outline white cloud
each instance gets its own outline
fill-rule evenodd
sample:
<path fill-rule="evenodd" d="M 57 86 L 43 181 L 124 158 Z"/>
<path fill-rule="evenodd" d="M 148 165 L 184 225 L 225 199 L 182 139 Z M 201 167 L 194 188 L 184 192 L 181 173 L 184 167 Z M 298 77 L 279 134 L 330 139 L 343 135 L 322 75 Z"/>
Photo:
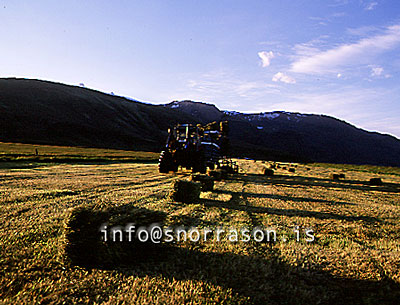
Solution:
<path fill-rule="evenodd" d="M 375 7 L 379 4 L 376 2 L 370 2 L 370 4 L 369 2 L 365 8 L 365 10 L 371 10 L 375 9 Z"/>
<path fill-rule="evenodd" d="M 322 74 L 332 72 L 337 73 L 337 69 L 342 66 L 351 65 L 364 61 L 376 54 L 396 47 L 400 42 L 400 25 L 395 25 L 387 28 L 385 33 L 362 39 L 355 43 L 351 44 L 345 44 L 326 51 L 322 51 L 310 56 L 300 56 L 296 61 L 292 63 L 291 70 L 293 72 L 311 74 Z"/>
<path fill-rule="evenodd" d="M 373 69 L 372 67 L 372 71 L 371 75 L 374 76 L 379 76 L 383 73 L 384 69 L 381 67 L 374 67 Z"/>
<path fill-rule="evenodd" d="M 272 81 L 276 82 L 281 81 L 281 82 L 293 84 L 296 83 L 296 80 L 293 78 L 281 72 L 278 72 L 273 76 Z"/>
<path fill-rule="evenodd" d="M 341 72 L 340 74 L 339 72 L 337 75 L 337 78 L 341 78 L 342 76 Z"/>
<path fill-rule="evenodd" d="M 258 56 L 261 58 L 262 62 L 262 67 L 268 67 L 270 64 L 271 59 L 275 57 L 273 52 L 271 51 L 267 52 L 265 51 L 261 51 L 263 52 L 258 52 Z"/>

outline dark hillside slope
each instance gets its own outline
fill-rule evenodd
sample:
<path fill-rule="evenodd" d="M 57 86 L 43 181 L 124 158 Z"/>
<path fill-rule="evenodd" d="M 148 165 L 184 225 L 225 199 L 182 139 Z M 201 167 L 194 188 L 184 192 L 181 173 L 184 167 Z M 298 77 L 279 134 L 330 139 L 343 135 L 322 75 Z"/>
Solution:
<path fill-rule="evenodd" d="M 328 116 L 281 112 L 246 114 L 220 110 L 214 105 L 189 101 L 175 102 L 163 105 L 146 104 L 84 88 L 45 81 L 21 79 L 0 79 L 0 141 L 111 148 L 135 150 L 160 151 L 165 143 L 168 128 L 177 123 L 205 123 L 217 120 L 228 120 L 230 124 L 230 135 L 233 155 L 255 158 L 294 161 L 310 161 L 340 163 L 369 164 L 400 166 L 400 141 L 394 137 L 366 131 L 355 127 L 345 122 Z"/>
<path fill-rule="evenodd" d="M 2 141 L 99 147 L 139 150 L 158 150 L 165 140 L 167 128 L 178 121 L 193 121 L 192 117 L 168 109 L 164 107 L 145 104 L 83 88 L 35 80 L 7 79 L 0 79 L 0 140 Z"/>

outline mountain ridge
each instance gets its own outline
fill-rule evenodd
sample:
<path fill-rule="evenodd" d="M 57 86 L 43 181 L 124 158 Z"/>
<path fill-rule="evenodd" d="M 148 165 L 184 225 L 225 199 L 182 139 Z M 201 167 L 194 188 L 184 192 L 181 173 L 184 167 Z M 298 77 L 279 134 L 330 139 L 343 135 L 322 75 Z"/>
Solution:
<path fill-rule="evenodd" d="M 81 87 L 39 80 L 9 78 L 0 80 L 0 141 L 110 148 L 137 150 L 160 151 L 165 143 L 168 128 L 177 123 L 207 123 L 211 121 L 229 120 L 230 124 L 232 149 L 232 155 L 236 156 L 287 161 L 346 163 L 400 166 L 400 140 L 391 135 L 364 130 L 342 120 L 326 115 L 306 114 L 278 111 L 246 114 L 234 111 L 219 110 L 214 104 L 189 101 L 175 101 L 161 105 L 154 105 L 119 96 Z"/>

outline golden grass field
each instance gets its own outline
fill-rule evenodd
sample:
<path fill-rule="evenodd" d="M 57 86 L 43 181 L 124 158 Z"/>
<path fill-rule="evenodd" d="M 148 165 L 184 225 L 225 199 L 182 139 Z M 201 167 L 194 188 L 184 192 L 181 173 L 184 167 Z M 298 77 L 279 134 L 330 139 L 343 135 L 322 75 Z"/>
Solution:
<path fill-rule="evenodd" d="M 126 162 L 135 161 L 154 161 L 158 159 L 159 155 L 158 153 L 109 149 L 74 147 L 57 146 L 14 143 L 6 143 L 0 142 L 0 161 L 7 162 L 19 161 L 34 162 L 96 162 L 119 161 Z"/>
<path fill-rule="evenodd" d="M 190 172 L 182 171 L 177 174 L 159 174 L 156 163 L 108 163 L 96 164 L 3 162 L 0 166 L 0 304 L 7 304 L 399 304 L 400 297 L 400 169 L 365 166 L 343 166 L 322 164 L 294 165 L 282 164 L 273 177 L 261 175 L 268 162 L 240 160 L 240 173 L 215 183 L 214 191 L 201 193 L 200 200 L 193 204 L 183 204 L 170 199 L 169 194 L 176 179 L 189 178 Z M 90 206 L 103 207 L 144 208 L 165 213 L 165 223 L 170 226 L 225 227 L 242 228 L 267 227 L 276 229 L 278 240 L 272 243 L 215 241 L 199 242 L 178 242 L 154 259 L 117 264 L 109 269 L 99 265 L 89 269 L 71 264 L 65 256 L 65 227 L 72 209 L 77 206 Z M 293 230 L 295 226 L 314 229 L 315 241 L 308 244 L 302 234 L 299 243 L 295 240 Z M 370 186 L 367 181 L 372 177 L 381 177 L 385 183 L 381 186 Z M 345 180 L 335 181 L 329 178 L 329 173 L 345 173 Z M 286 169 L 296 166 L 294 174 Z"/>

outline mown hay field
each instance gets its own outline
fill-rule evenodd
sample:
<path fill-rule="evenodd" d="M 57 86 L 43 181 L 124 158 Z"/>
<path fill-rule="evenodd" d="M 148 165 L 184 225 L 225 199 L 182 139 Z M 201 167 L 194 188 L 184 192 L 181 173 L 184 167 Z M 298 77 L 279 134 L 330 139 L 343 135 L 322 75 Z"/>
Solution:
<path fill-rule="evenodd" d="M 56 162 L 60 163 L 65 162 L 100 162 L 115 161 L 132 162 L 141 161 L 146 162 L 159 160 L 158 159 L 159 154 L 152 152 L 132 151 L 112 149 L 77 147 L 46 145 L 41 145 L 17 143 L 10 143 L 0 142 L 0 162 L 3 162 L 0 167 L 5 167 L 4 163 L 8 161 L 15 162 L 13 161 L 40 162 Z"/>
<path fill-rule="evenodd" d="M 26 168 L 12 162 L 0 171 L 0 303 L 5 304 L 336 304 L 397 304 L 400 298 L 400 169 L 393 168 L 387 173 L 379 173 L 371 167 L 331 167 L 327 165 L 281 165 L 272 177 L 263 175 L 267 162 L 239 160 L 240 172 L 224 180 L 215 182 L 214 191 L 202 192 L 198 202 L 187 204 L 174 201 L 169 195 L 176 179 L 189 179 L 190 174 L 187 170 L 176 174 L 159 174 L 156 164 L 142 163 L 76 164 L 32 164 Z M 262 227 L 276 229 L 277 242 L 232 242 L 226 239 L 194 242 L 176 242 L 154 259 L 117 263 L 108 268 L 100 264 L 87 268 L 71 264 L 65 254 L 66 235 L 65 228 L 73 208 L 89 206 L 119 209 L 141 208 L 165 213 L 165 224 L 172 227 L 185 226 L 203 227 L 248 228 Z M 307 228 L 313 230 L 315 238 L 314 242 L 307 242 L 304 233 Z M 367 182 L 374 177 L 381 177 L 385 185 L 373 186 Z M 328 177 L 332 172 L 345 174 L 346 179 L 332 180 Z M 297 225 L 301 229 L 299 242 L 293 230 Z M 295 167 L 295 173 L 286 169 Z"/>

